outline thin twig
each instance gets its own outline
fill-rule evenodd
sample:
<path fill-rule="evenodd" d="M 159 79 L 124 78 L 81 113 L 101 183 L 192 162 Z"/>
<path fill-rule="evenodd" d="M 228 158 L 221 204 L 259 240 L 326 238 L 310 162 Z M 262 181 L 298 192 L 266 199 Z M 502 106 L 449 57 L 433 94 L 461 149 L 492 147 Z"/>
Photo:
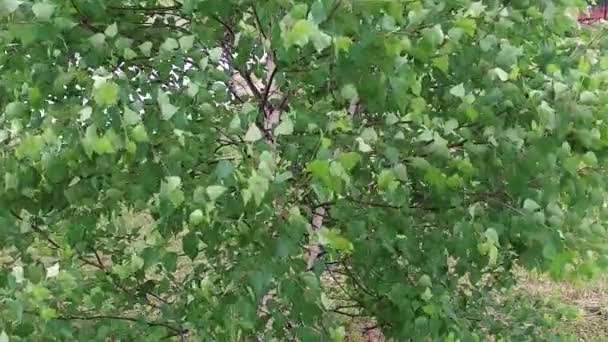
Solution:
<path fill-rule="evenodd" d="M 270 75 L 266 86 L 264 90 L 264 93 L 261 100 L 260 107 L 263 112 L 266 107 L 268 102 L 268 100 L 271 87 L 272 89 L 272 84 L 276 74 L 279 68 L 275 66 Z"/>
<path fill-rule="evenodd" d="M 210 19 L 211 18 L 216 21 L 225 28 L 232 38 L 233 38 L 236 36 L 234 31 L 230 25 L 229 25 L 217 16 L 215 15 L 210 15 Z"/>
<path fill-rule="evenodd" d="M 262 27 L 261 21 L 259 16 L 255 8 L 255 5 L 251 6 L 255 21 L 258 27 L 259 32 L 260 32 L 264 39 L 268 40 L 267 36 Z"/>

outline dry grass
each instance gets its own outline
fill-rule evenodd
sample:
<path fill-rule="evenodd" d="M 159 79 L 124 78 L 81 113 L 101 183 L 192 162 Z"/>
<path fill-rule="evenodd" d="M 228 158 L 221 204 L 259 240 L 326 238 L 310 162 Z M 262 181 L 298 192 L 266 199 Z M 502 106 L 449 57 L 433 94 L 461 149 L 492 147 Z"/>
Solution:
<path fill-rule="evenodd" d="M 546 319 L 554 319 L 554 324 L 551 331 L 545 331 L 544 335 L 570 336 L 577 341 L 608 341 L 608 276 L 591 281 L 567 282 L 555 282 L 545 276 L 524 272 L 518 272 L 519 284 L 516 288 L 508 292 L 510 298 L 520 298 L 510 304 L 521 307 L 533 304 L 539 311 L 539 318 L 545 313 L 552 313 Z M 345 322 L 347 334 L 347 341 L 356 342 L 380 342 L 385 340 L 379 331 L 365 329 L 373 326 L 373 322 L 348 318 Z M 490 312 L 494 312 L 490 319 L 497 319 L 503 322 L 503 327 L 507 328 L 513 324 L 522 324 L 503 315 L 510 314 L 502 310 L 500 297 L 495 302 L 496 308 L 486 308 Z M 517 308 L 511 313 L 517 313 Z"/>
<path fill-rule="evenodd" d="M 531 273 L 522 273 L 520 277 L 521 281 L 517 289 L 530 296 L 554 301 L 565 306 L 569 306 L 577 311 L 576 317 L 558 322 L 554 329 L 555 334 L 570 334 L 576 336 L 578 341 L 608 341 L 608 277 L 601 277 L 597 280 L 573 282 L 554 282 L 546 277 Z"/>

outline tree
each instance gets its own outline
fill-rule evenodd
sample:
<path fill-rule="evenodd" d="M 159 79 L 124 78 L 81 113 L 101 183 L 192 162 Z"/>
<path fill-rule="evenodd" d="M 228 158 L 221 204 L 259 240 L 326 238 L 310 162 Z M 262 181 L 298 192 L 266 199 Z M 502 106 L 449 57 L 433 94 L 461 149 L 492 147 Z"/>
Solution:
<path fill-rule="evenodd" d="M 577 25 L 577 11 L 585 1 L 519 1 L 199 0 L 106 0 L 36 1 L 0 0 L 0 142 L 0 263 L 0 341 L 11 340 L 247 340 L 257 338 L 343 341 L 345 318 L 358 317 L 395 340 L 478 340 L 486 334 L 466 311 L 491 290 L 512 285 L 514 264 L 550 272 L 555 278 L 591 276 L 606 266 L 605 198 L 608 133 L 606 85 L 608 60 L 601 52 L 608 42 L 599 31 Z"/>

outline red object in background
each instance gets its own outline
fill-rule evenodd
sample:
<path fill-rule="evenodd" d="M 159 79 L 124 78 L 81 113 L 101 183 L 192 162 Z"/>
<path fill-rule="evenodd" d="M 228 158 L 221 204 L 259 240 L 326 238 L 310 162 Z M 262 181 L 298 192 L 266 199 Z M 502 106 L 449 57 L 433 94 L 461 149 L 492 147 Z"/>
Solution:
<path fill-rule="evenodd" d="M 602 1 L 602 4 L 597 5 L 593 6 L 589 6 L 588 13 L 584 13 L 579 16 L 578 21 L 582 23 L 588 23 L 597 21 L 602 20 L 608 20 L 608 1 Z"/>

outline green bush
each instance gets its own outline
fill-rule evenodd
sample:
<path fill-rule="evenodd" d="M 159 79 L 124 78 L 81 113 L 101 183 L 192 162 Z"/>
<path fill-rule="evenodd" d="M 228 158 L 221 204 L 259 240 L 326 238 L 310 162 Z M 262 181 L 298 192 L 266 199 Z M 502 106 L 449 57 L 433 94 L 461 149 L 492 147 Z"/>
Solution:
<path fill-rule="evenodd" d="M 47 340 L 262 340 L 343 341 L 345 317 L 358 317 L 396 340 L 484 341 L 486 332 L 465 314 L 484 300 L 489 289 L 512 286 L 514 263 L 552 273 L 555 278 L 592 276 L 606 265 L 605 195 L 608 136 L 607 60 L 601 49 L 608 43 L 601 28 L 580 28 L 575 17 L 584 0 L 539 1 L 193 0 L 52 0 L 38 1 L 0 0 L 0 209 L 0 341 Z"/>

